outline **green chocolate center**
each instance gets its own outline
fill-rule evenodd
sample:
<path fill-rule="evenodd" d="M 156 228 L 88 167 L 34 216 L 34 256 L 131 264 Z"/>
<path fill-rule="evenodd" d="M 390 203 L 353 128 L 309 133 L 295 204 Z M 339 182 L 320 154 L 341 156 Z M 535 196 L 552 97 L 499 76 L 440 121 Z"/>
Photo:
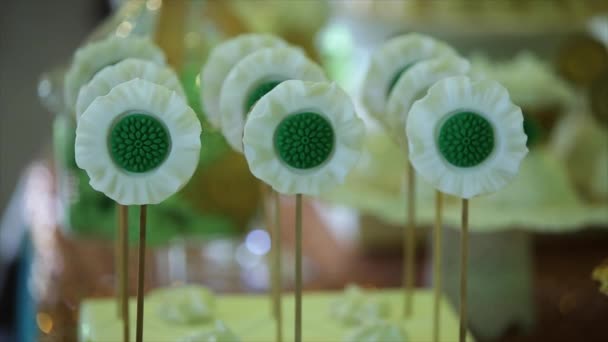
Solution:
<path fill-rule="evenodd" d="M 274 147 L 281 161 L 292 168 L 303 170 L 314 168 L 322 164 L 328 160 L 334 149 L 335 141 L 334 131 L 330 122 L 323 116 L 317 113 L 311 112 L 304 112 L 302 113 L 290 115 L 281 121 L 274 133 Z"/>
<path fill-rule="evenodd" d="M 145 114 L 135 113 L 122 116 L 112 127 L 108 139 L 109 147 L 112 159 L 117 166 L 126 171 L 136 173 L 144 173 L 153 170 L 162 164 L 166 159 L 169 154 L 171 142 L 169 133 L 163 123 L 151 115 Z"/>
<path fill-rule="evenodd" d="M 445 121 L 439 129 L 438 144 L 441 155 L 451 164 L 455 166 L 464 168 L 473 167 L 482 163 L 491 154 L 495 147 L 494 132 L 493 128 L 490 122 L 479 114 L 467 111 L 462 111 L 454 114 Z"/>
<path fill-rule="evenodd" d="M 250 92 L 245 104 L 245 112 L 248 113 L 259 100 L 278 85 L 284 81 L 269 81 L 263 83 L 259 85 Z"/>
<path fill-rule="evenodd" d="M 386 92 L 386 96 L 389 97 L 393 89 L 403 74 L 405 72 L 415 64 L 417 62 L 413 62 L 406 65 L 397 71 L 393 77 L 390 81 Z"/>

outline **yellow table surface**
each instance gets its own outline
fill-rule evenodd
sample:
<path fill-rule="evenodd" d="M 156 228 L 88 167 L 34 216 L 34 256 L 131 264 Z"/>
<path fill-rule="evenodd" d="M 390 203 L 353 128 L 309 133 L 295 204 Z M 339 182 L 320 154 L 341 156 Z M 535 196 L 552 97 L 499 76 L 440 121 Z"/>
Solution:
<path fill-rule="evenodd" d="M 270 315 L 271 304 L 268 295 L 218 295 L 216 302 L 216 318 L 224 321 L 242 341 L 269 342 L 274 341 L 274 321 Z M 353 328 L 344 326 L 330 316 L 330 303 L 343 292 L 306 292 L 303 299 L 303 340 L 324 342 L 343 341 L 345 337 Z M 79 341 L 84 342 L 97 342 L 122 341 L 122 323 L 117 319 L 116 301 L 112 299 L 90 299 L 84 301 L 81 306 L 79 328 Z M 144 342 L 165 342 L 176 341 L 194 332 L 213 326 L 212 322 L 205 325 L 182 325 L 165 322 L 158 315 L 160 303 L 152 300 L 146 300 L 144 310 Z M 414 315 L 402 323 L 409 342 L 432 342 L 432 292 L 428 290 L 418 290 L 414 298 Z M 458 340 L 458 319 L 451 305 L 445 299 L 442 303 L 440 340 L 451 342 Z M 399 290 L 366 290 L 366 294 L 380 300 L 384 300 L 390 304 L 390 319 L 397 321 L 401 320 L 403 298 Z M 284 341 L 293 341 L 294 296 L 290 293 L 283 296 Z M 136 303 L 133 297 L 130 302 L 131 341 L 135 340 L 135 331 Z M 474 341 L 469 333 L 467 341 Z"/>

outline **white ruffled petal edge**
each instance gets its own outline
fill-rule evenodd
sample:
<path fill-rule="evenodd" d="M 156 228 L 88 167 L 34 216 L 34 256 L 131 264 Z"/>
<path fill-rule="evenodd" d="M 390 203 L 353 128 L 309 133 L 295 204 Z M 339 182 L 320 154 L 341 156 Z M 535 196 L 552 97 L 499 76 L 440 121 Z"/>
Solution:
<path fill-rule="evenodd" d="M 237 151 L 243 152 L 243 128 L 248 112 L 245 104 L 251 91 L 264 82 L 278 80 L 297 80 L 321 82 L 326 80 L 326 76 L 320 66 L 308 59 L 300 49 L 288 47 L 268 48 L 261 49 L 247 56 L 234 66 L 226 78 L 222 87 L 220 100 L 221 122 L 221 129 L 230 146 Z"/>
<path fill-rule="evenodd" d="M 423 60 L 448 55 L 458 55 L 449 45 L 427 36 L 416 33 L 411 33 L 391 39 L 384 44 L 372 55 L 369 66 L 366 72 L 361 90 L 362 102 L 369 114 L 376 118 L 381 123 L 387 125 L 385 118 L 386 105 L 388 98 L 388 88 L 391 82 L 398 72 L 408 65 Z"/>
<path fill-rule="evenodd" d="M 106 95 L 114 87 L 122 83 L 138 78 L 163 86 L 175 92 L 184 97 L 184 91 L 176 74 L 171 68 L 148 61 L 134 58 L 128 58 L 114 65 L 106 67 L 96 74 L 91 81 L 81 88 L 76 105 L 76 109 L 77 119 L 81 116 L 94 99 L 100 96 Z"/>
<path fill-rule="evenodd" d="M 258 178 L 270 185 L 277 191 L 284 194 L 303 194 L 316 196 L 344 182 L 347 175 L 356 164 L 360 156 L 365 130 L 363 122 L 356 114 L 351 100 L 346 93 L 334 83 L 319 83 L 290 80 L 282 83 L 261 99 L 253 108 L 245 125 L 244 141 L 244 152 L 252 173 Z M 326 163 L 309 170 L 296 170 L 281 162 L 275 150 L 273 139 L 276 128 L 286 116 L 304 111 L 313 111 L 323 115 L 330 121 L 335 133 L 335 143 L 333 155 Z"/>
<path fill-rule="evenodd" d="M 415 101 L 425 96 L 429 87 L 441 80 L 448 77 L 462 75 L 466 75 L 470 68 L 469 61 L 455 55 L 446 55 L 422 61 L 417 63 L 403 73 L 395 85 L 390 95 L 388 100 L 385 120 L 390 134 L 405 147 L 407 142 L 404 128 L 406 124 L 409 111 Z"/>
<path fill-rule="evenodd" d="M 273 35 L 252 33 L 250 34 L 244 34 L 224 42 L 215 47 L 211 52 L 207 61 L 203 66 L 201 70 L 201 99 L 205 114 L 210 123 L 215 127 L 219 128 L 221 124 L 220 105 L 220 95 L 223 83 L 231 69 L 243 58 L 252 53 L 262 48 L 279 47 L 283 47 L 288 45 L 281 39 Z"/>
<path fill-rule="evenodd" d="M 163 51 L 148 38 L 135 36 L 130 36 L 123 38 L 112 36 L 104 40 L 88 44 L 80 48 L 76 51 L 71 65 L 65 76 L 64 91 L 64 99 L 66 107 L 72 111 L 75 107 L 80 88 L 91 80 L 95 74 L 105 67 L 127 58 L 137 58 L 151 61 L 161 65 L 165 65 L 165 57 Z"/>
<path fill-rule="evenodd" d="M 201 126 L 194 112 L 178 94 L 153 83 L 139 79 L 135 79 L 121 84 L 112 89 L 107 95 L 96 98 L 80 118 L 76 131 L 75 152 L 77 165 L 86 171 L 90 179 L 90 185 L 96 190 L 104 193 L 119 204 L 128 205 L 158 204 L 178 191 L 189 181 L 195 170 L 199 160 Z M 167 158 L 157 169 L 144 173 L 129 173 L 118 168 L 112 160 L 107 143 L 109 131 L 117 118 L 128 112 L 149 113 L 164 123 L 171 137 L 171 149 Z"/>
<path fill-rule="evenodd" d="M 497 191 L 503 187 L 516 176 L 521 162 L 528 151 L 526 144 L 527 137 L 523 130 L 523 116 L 520 108 L 514 105 L 510 100 L 507 90 L 495 81 L 485 80 L 473 82 L 468 77 L 458 76 L 444 79 L 431 87 L 424 98 L 414 103 L 408 117 L 406 130 L 409 144 L 409 157 L 414 167 L 423 179 L 442 192 L 464 198 L 468 198 Z M 494 131 L 495 148 L 491 155 L 478 166 L 467 168 L 459 168 L 448 163 L 441 155 L 438 148 L 436 134 L 439 124 L 453 112 L 467 110 L 480 114 L 492 124 Z"/>

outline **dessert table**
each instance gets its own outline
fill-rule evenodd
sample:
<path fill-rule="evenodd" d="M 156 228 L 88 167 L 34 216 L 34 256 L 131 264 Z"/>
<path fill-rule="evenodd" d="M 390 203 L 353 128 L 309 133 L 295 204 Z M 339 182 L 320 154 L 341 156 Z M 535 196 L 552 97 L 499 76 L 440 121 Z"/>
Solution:
<path fill-rule="evenodd" d="M 40 341 L 76 341 L 78 328 L 79 306 L 85 298 L 109 298 L 113 292 L 112 268 L 112 243 L 93 240 L 73 239 L 48 221 L 53 209 L 51 199 L 54 179 L 47 164 L 37 161 L 24 176 L 25 184 L 35 184 L 39 197 L 34 208 L 37 213 L 21 220 L 28 225 L 26 239 L 20 246 L 19 282 L 17 300 L 19 329 L 25 341 L 33 341 L 37 333 Z M 535 324 L 524 327 L 513 326 L 502 334 L 498 341 L 570 341 L 575 340 L 604 341 L 608 334 L 603 325 L 608 314 L 608 297 L 598 292 L 599 284 L 591 278 L 591 271 L 607 257 L 608 234 L 605 229 L 588 228 L 582 231 L 568 234 L 531 234 L 533 253 L 533 301 Z M 401 254 L 395 248 L 371 253 L 361 249 L 357 245 L 338 248 L 335 240 L 321 238 L 304 245 L 305 255 L 314 260 L 325 260 L 328 248 L 332 250 L 331 256 L 343 266 L 340 272 L 333 272 L 337 264 L 316 262 L 314 277 L 305 283 L 305 291 L 340 290 L 349 283 L 356 283 L 365 288 L 393 288 L 400 285 Z M 224 293 L 261 293 L 245 285 L 240 277 L 233 275 L 226 277 Z M 425 266 L 428 262 L 428 250 L 420 248 L 417 257 L 418 268 L 417 287 L 427 286 Z M 159 276 L 158 269 L 151 267 L 146 280 L 146 290 L 169 284 Z M 20 189 L 14 196 L 27 198 L 27 186 Z M 200 255 L 200 249 L 192 247 L 187 255 Z M 207 279 L 200 277 L 198 282 L 205 284 Z M 149 258 L 159 251 L 150 250 Z M 15 229 L 6 225 L 3 229 Z M 136 293 L 133 285 L 131 294 Z"/>

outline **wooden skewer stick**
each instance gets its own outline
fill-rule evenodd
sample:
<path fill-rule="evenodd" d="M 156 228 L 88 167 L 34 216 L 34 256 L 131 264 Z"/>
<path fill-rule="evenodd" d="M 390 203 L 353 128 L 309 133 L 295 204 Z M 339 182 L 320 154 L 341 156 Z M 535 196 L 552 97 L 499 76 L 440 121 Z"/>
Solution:
<path fill-rule="evenodd" d="M 116 202 L 116 211 L 117 217 L 114 244 L 114 285 L 116 300 L 117 308 L 117 317 L 122 320 L 122 279 L 121 264 L 122 266 L 121 255 L 122 244 L 121 240 L 123 227 L 122 228 L 121 206 Z"/>
<path fill-rule="evenodd" d="M 296 194 L 296 209 L 295 240 L 296 244 L 295 265 L 295 342 L 301 342 L 302 338 L 302 194 Z"/>
<path fill-rule="evenodd" d="M 407 193 L 407 224 L 403 233 L 403 254 L 404 258 L 403 262 L 403 266 L 404 302 L 404 317 L 408 317 L 412 314 L 413 308 L 413 295 L 415 283 L 416 267 L 415 263 L 416 247 L 416 239 L 415 196 L 415 172 L 412 164 L 408 161 L 407 180 L 407 185 L 406 189 Z"/>
<path fill-rule="evenodd" d="M 434 293 L 433 324 L 433 341 L 438 342 L 440 337 L 440 319 L 442 290 L 442 219 L 443 197 L 443 193 L 437 190 L 435 194 L 435 211 L 434 240 L 434 244 L 433 248 L 434 254 L 434 265 L 433 269 L 434 273 L 433 277 Z"/>
<path fill-rule="evenodd" d="M 129 264 L 128 262 L 129 258 L 128 235 L 128 206 L 122 205 L 118 205 L 119 227 L 119 233 L 116 239 L 120 242 L 119 251 L 117 251 L 120 266 L 119 277 L 120 285 L 119 295 L 120 297 L 121 317 L 123 321 L 123 341 L 128 342 L 130 338 L 129 309 L 128 277 L 129 272 L 128 268 Z"/>
<path fill-rule="evenodd" d="M 142 342 L 143 340 L 144 298 L 145 261 L 146 245 L 146 219 L 147 205 L 141 205 L 140 210 L 139 255 L 138 262 L 138 277 L 137 300 L 136 342 Z"/>
<path fill-rule="evenodd" d="M 268 193 L 272 191 L 265 183 L 260 181 L 259 184 L 260 196 L 262 200 L 262 209 L 264 224 L 271 239 L 271 259 L 274 252 L 275 239 L 273 226 L 274 224 L 271 218 L 270 211 L 272 207 L 269 203 L 270 199 L 270 194 Z M 275 303 L 276 299 L 276 283 L 274 280 L 276 271 L 274 261 L 270 261 L 270 269 L 268 281 L 270 288 L 269 295 L 270 299 L 272 316 L 276 318 L 276 307 Z"/>
<path fill-rule="evenodd" d="M 281 265 L 280 261 L 281 251 L 280 242 L 281 238 L 280 219 L 280 195 L 265 184 L 260 182 L 260 187 L 262 199 L 265 224 L 271 237 L 271 259 L 270 276 L 271 290 L 270 294 L 271 298 L 271 308 L 273 316 L 275 319 L 275 338 L 277 342 L 282 342 L 282 315 L 281 298 L 282 294 L 281 275 Z M 274 218 L 271 220 L 271 211 L 274 207 Z M 273 205 L 268 205 L 272 198 L 274 201 Z"/>
<path fill-rule="evenodd" d="M 459 338 L 459 342 L 465 342 L 466 338 L 467 316 L 467 272 L 468 250 L 468 217 L 469 213 L 468 209 L 469 199 L 462 199 L 461 233 L 460 256 L 460 298 L 459 313 L 460 317 Z"/>
<path fill-rule="evenodd" d="M 280 196 L 278 192 L 272 190 L 274 201 L 274 221 L 272 238 L 273 236 L 273 261 L 275 273 L 273 279 L 275 291 L 276 291 L 274 299 L 274 309 L 276 321 L 276 342 L 282 342 L 282 277 L 281 256 L 282 252 L 281 245 Z"/>

